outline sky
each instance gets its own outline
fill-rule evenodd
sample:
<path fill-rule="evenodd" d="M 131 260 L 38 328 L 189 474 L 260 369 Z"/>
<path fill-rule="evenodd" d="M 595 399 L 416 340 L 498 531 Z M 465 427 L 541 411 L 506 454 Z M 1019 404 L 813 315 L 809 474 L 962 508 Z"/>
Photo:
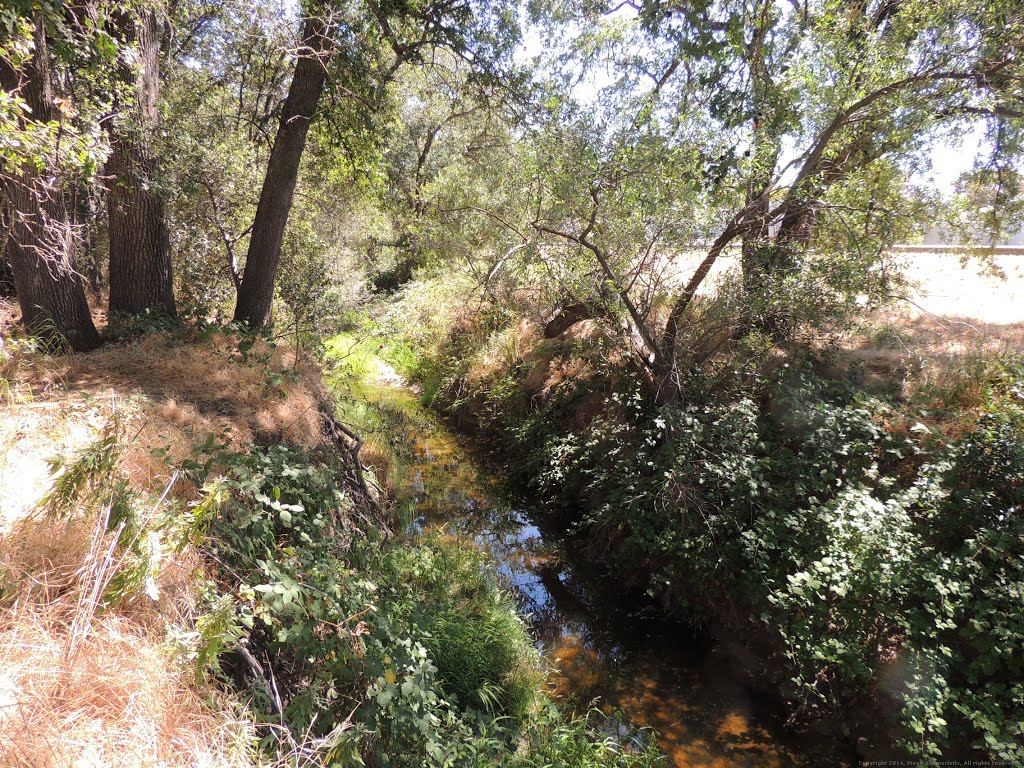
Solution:
<path fill-rule="evenodd" d="M 984 139 L 984 126 L 979 124 L 960 142 L 938 142 L 931 147 L 930 154 L 932 169 L 927 173 L 914 175 L 911 179 L 912 183 L 920 184 L 933 182 L 936 189 L 946 197 L 953 193 L 953 186 L 960 175 L 973 167 L 975 159 L 981 150 Z"/>

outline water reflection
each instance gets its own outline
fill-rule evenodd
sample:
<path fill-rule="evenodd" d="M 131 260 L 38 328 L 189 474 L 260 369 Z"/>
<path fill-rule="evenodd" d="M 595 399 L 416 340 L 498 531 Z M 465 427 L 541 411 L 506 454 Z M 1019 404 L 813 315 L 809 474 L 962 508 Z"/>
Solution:
<path fill-rule="evenodd" d="M 417 531 L 441 529 L 489 551 L 527 616 L 539 647 L 553 664 L 548 683 L 552 695 L 586 707 L 594 698 L 609 715 L 619 713 L 626 721 L 658 730 L 658 744 L 679 768 L 785 768 L 793 766 L 840 765 L 844 763 L 828 750 L 813 759 L 784 744 L 777 724 L 771 726 L 747 691 L 733 680 L 725 663 L 686 635 L 683 629 L 653 620 L 633 605 L 624 605 L 614 586 L 585 570 L 585 564 L 571 559 L 555 537 L 546 537 L 526 506 L 509 497 L 496 476 L 484 475 L 451 433 L 418 407 L 413 395 L 405 390 L 384 387 L 368 394 L 380 409 L 400 411 L 399 418 L 382 420 L 387 429 L 404 431 L 409 463 L 400 491 L 411 510 L 408 526 Z"/>

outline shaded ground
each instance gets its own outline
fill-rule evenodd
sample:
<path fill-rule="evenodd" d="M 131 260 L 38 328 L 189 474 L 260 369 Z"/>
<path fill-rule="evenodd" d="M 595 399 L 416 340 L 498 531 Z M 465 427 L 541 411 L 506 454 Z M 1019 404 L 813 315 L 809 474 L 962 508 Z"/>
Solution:
<path fill-rule="evenodd" d="M 67 457 L 94 440 L 99 426 L 117 412 L 131 430 L 124 457 L 125 471 L 136 486 L 159 494 L 170 480 L 170 471 L 160 451 L 178 460 L 189 457 L 192 446 L 203 442 L 211 434 L 236 446 L 252 442 L 286 442 L 307 447 L 320 442 L 317 401 L 322 385 L 315 369 L 307 361 L 296 362 L 289 349 L 253 346 L 249 361 L 241 360 L 232 340 L 218 333 L 200 342 L 187 344 L 163 334 L 152 334 L 127 343 L 109 344 L 91 353 L 51 357 L 39 354 L 0 356 L 0 529 L 32 508 L 51 482 L 49 460 L 56 455 Z"/>

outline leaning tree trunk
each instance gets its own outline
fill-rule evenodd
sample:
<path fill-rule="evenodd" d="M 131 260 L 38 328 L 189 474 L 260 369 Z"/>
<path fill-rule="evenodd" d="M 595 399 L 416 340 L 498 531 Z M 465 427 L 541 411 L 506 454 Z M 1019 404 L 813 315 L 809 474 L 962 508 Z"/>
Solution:
<path fill-rule="evenodd" d="M 100 339 L 92 320 L 81 279 L 74 268 L 76 229 L 67 209 L 62 180 L 58 174 L 50 175 L 40 172 L 30 163 L 24 163 L 22 168 L 0 175 L 0 201 L 3 205 L 3 219 L 8 229 L 5 248 L 25 326 L 30 332 L 62 346 L 67 345 L 78 351 L 86 351 L 99 345 Z M 30 111 L 26 118 L 38 123 L 52 122 L 61 118 L 56 106 L 45 31 L 40 20 L 35 31 L 35 50 L 24 82 L 8 83 L 17 78 L 9 68 L 1 72 L 5 91 L 19 86 Z"/>
<path fill-rule="evenodd" d="M 158 29 L 155 12 L 149 10 L 136 20 L 125 14 L 125 32 L 128 39 L 135 38 L 139 55 L 138 70 L 135 76 L 136 98 L 127 122 L 115 132 L 106 171 L 113 178 L 108 200 L 109 220 L 109 312 L 137 313 L 155 309 L 175 315 L 170 244 L 164 199 L 156 187 L 157 164 L 151 141 L 158 121 L 157 102 L 159 82 L 158 57 L 159 48 Z"/>
<path fill-rule="evenodd" d="M 307 20 L 303 28 L 302 45 L 282 113 L 280 125 L 272 148 L 253 226 L 243 275 L 238 291 L 234 320 L 262 327 L 270 324 L 274 291 L 284 234 L 293 198 L 301 158 L 309 126 L 316 109 L 326 78 L 324 55 L 329 49 L 324 20 L 315 17 Z"/>

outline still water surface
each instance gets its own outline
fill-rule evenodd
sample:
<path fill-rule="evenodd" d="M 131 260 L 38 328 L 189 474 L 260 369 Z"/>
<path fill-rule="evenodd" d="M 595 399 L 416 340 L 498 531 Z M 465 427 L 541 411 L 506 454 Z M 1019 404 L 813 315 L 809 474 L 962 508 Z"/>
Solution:
<path fill-rule="evenodd" d="M 552 694 L 586 707 L 591 701 L 630 724 L 656 729 L 659 745 L 677 768 L 807 768 L 848 764 L 828 745 L 799 743 L 786 733 L 775 707 L 749 692 L 731 673 L 728 660 L 680 626 L 660 621 L 643 601 L 620 594 L 613 580 L 574 556 L 556 531 L 546 529 L 540 509 L 514 493 L 494 466 L 419 405 L 414 393 L 395 384 L 372 387 L 363 396 L 378 435 L 400 449 L 405 461 L 395 480 L 410 528 L 421 530 L 442 529 L 488 550 L 519 601 L 538 645 L 553 667 L 548 682 Z"/>

